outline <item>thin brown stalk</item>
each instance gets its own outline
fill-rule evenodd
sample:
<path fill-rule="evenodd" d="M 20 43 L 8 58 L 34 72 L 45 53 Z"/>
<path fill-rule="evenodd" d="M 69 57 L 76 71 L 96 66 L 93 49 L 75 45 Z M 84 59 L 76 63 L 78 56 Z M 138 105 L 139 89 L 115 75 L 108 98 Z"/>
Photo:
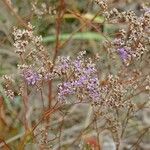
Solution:
<path fill-rule="evenodd" d="M 63 42 L 59 47 L 59 48 L 63 48 L 73 36 L 75 34 L 79 31 L 85 26 L 87 25 L 84 21 L 84 24 L 80 25 L 80 27 L 75 30 L 75 31 L 71 33 L 70 37 L 65 41 L 64 40 L 64 44 Z M 100 11 L 98 11 L 95 16 L 91 19 L 91 22 L 95 20 L 95 18 L 99 15 Z"/>
<path fill-rule="evenodd" d="M 26 133 L 29 131 L 30 127 L 28 115 L 29 115 L 29 104 L 28 93 L 27 89 L 28 91 L 27 87 L 28 88 L 26 83 L 24 80 L 22 92 L 21 94 L 24 106 L 24 124 Z M 21 54 L 20 57 L 21 64 L 24 64 L 24 58 Z"/>
<path fill-rule="evenodd" d="M 101 150 L 100 137 L 100 133 L 98 128 L 97 117 L 95 113 L 95 112 L 93 107 L 94 115 L 94 123 L 97 136 L 96 136 L 98 144 L 97 145 L 97 149 L 100 150 Z"/>
<path fill-rule="evenodd" d="M 8 9 L 8 11 L 9 9 L 11 13 L 12 11 L 12 13 L 16 18 L 20 24 L 21 25 L 27 29 L 29 29 L 30 31 L 30 29 L 27 24 L 25 21 L 24 23 L 24 21 L 17 13 L 14 9 L 12 5 L 6 0 L 2 0 L 5 5 Z"/>
<path fill-rule="evenodd" d="M 59 7 L 58 11 L 59 9 L 58 14 L 56 20 L 56 42 L 54 51 L 53 62 L 53 67 L 51 69 L 52 72 L 55 62 L 56 58 L 58 54 L 59 46 L 59 37 L 61 30 L 61 26 L 64 13 L 65 6 L 65 2 L 64 0 L 60 0 L 60 4 Z M 51 79 L 48 83 L 49 94 L 48 95 L 49 104 L 49 108 L 51 108 L 52 102 L 52 82 Z"/>
<path fill-rule="evenodd" d="M 150 127 L 146 127 L 148 128 L 143 129 L 143 131 L 140 135 L 138 139 L 132 146 L 130 149 L 134 150 L 136 150 L 138 145 L 139 145 L 142 140 L 143 136 L 149 131 Z M 134 148 L 135 149 L 133 149 L 133 148 Z"/>
<path fill-rule="evenodd" d="M 24 113 L 24 124 L 26 132 L 28 132 L 30 128 L 28 116 L 29 110 L 29 103 L 27 91 L 27 87 L 25 83 L 24 91 L 23 89 L 22 97 L 24 105 L 25 112 Z"/>
<path fill-rule="evenodd" d="M 3 150 L 11 150 L 9 146 L 5 141 L 6 140 L 4 140 L 0 138 L 0 144 L 4 144 L 3 145 L 2 147 L 5 149 Z"/>

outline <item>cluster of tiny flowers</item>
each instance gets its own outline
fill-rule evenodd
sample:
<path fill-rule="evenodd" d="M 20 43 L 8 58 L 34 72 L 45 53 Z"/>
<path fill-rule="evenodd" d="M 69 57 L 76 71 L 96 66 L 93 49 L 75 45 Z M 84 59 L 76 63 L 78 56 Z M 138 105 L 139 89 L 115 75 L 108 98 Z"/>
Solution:
<path fill-rule="evenodd" d="M 41 65 L 40 68 L 43 65 L 49 60 L 47 51 L 44 48 L 44 47 L 41 42 L 42 42 L 42 36 L 38 36 L 34 35 L 34 30 L 33 32 L 34 27 L 29 22 L 28 27 L 30 29 L 20 29 L 14 28 L 14 33 L 13 31 L 14 39 L 14 46 L 16 47 L 16 51 L 15 52 L 21 56 L 22 56 L 22 59 L 27 59 L 25 60 L 31 62 L 35 64 Z"/>
<path fill-rule="evenodd" d="M 28 27 L 30 29 L 17 29 L 15 28 L 13 33 L 14 37 L 14 45 L 16 48 L 16 53 L 19 54 L 21 60 L 21 64 L 22 65 L 18 64 L 18 68 L 20 71 L 21 76 L 23 77 L 28 85 L 37 85 L 38 81 L 44 81 L 51 80 L 52 78 L 51 70 L 52 64 L 50 60 L 48 52 L 47 52 L 42 44 L 42 38 L 43 37 L 34 35 L 34 31 L 33 30 L 34 28 L 29 22 Z"/>
<path fill-rule="evenodd" d="M 125 62 L 127 59 L 128 61 L 129 55 L 125 49 L 126 48 L 120 48 L 119 47 L 118 52 L 120 56 L 121 60 Z"/>
<path fill-rule="evenodd" d="M 104 11 L 108 10 L 107 9 L 107 0 L 95 0 L 95 3 L 99 5 L 100 8 Z"/>
<path fill-rule="evenodd" d="M 32 31 L 33 28 L 29 22 L 28 26 L 31 30 L 23 29 L 23 30 L 15 28 L 14 27 L 14 31 L 13 33 L 15 42 L 14 43 L 15 48 L 16 46 L 16 51 L 14 51 L 20 55 L 23 55 L 21 54 L 25 53 L 27 45 L 29 44 L 29 40 L 32 39 L 33 35 L 33 29 Z"/>
<path fill-rule="evenodd" d="M 45 4 L 47 3 L 42 2 L 40 6 L 37 5 L 37 2 L 33 2 L 32 5 L 32 12 L 33 10 L 34 14 L 38 16 L 38 18 L 40 18 L 45 15 L 48 14 L 52 15 L 56 15 L 57 12 L 55 7 L 52 7 Z"/>
<path fill-rule="evenodd" d="M 70 60 L 68 63 L 70 64 L 69 66 L 66 64 L 61 66 L 61 71 L 66 65 L 70 72 L 68 79 L 64 82 L 58 85 L 58 94 L 59 100 L 65 100 L 68 95 L 75 94 L 82 100 L 84 100 L 84 98 L 89 98 L 94 101 L 98 101 L 100 98 L 99 84 L 99 80 L 97 75 L 97 71 L 95 67 L 95 66 L 90 59 L 88 60 L 83 57 L 83 53 L 84 52 L 80 53 L 78 57 L 73 61 Z M 66 60 L 67 59 L 63 57 L 63 59 L 64 59 Z"/>
<path fill-rule="evenodd" d="M 71 62 L 69 55 L 68 57 L 61 56 L 60 58 L 60 55 L 57 59 L 57 63 L 59 64 L 55 64 L 60 67 L 55 67 L 54 70 L 56 72 L 59 74 L 64 74 L 68 72 L 71 64 L 70 62 Z"/>
<path fill-rule="evenodd" d="M 23 76 L 26 81 L 28 85 L 35 85 L 40 79 L 40 78 L 37 72 L 32 69 L 27 69 L 23 70 Z"/>
<path fill-rule="evenodd" d="M 123 101 L 123 97 L 127 92 L 124 86 L 120 81 L 120 78 L 118 77 L 119 76 L 109 75 L 107 80 L 107 84 L 101 85 L 101 90 L 103 101 L 101 101 L 101 105 L 106 106 L 104 107 L 108 107 L 108 105 L 110 109 L 113 108 L 117 108 L 115 107 L 120 108 L 127 107 L 128 105 L 128 103 Z"/>
<path fill-rule="evenodd" d="M 144 12 L 141 16 L 137 16 L 134 11 L 124 11 L 120 12 L 115 8 L 109 11 L 104 11 L 104 15 L 108 23 L 119 24 L 119 23 L 123 23 L 127 25 L 127 28 L 123 29 L 120 29 L 118 33 L 117 32 L 117 37 L 112 41 L 108 43 L 108 41 L 105 46 L 109 52 L 114 53 L 114 51 L 118 53 L 120 57 L 123 62 L 127 62 L 128 66 L 130 64 L 131 60 L 138 59 L 140 59 L 143 55 L 143 54 L 148 52 L 149 45 L 150 39 L 149 40 L 150 26 L 150 13 L 149 8 L 145 9 L 144 8 Z"/>
<path fill-rule="evenodd" d="M 17 49 L 16 52 L 17 53 L 22 56 L 22 59 L 24 59 L 24 65 L 22 64 L 20 69 L 21 71 L 21 75 L 25 80 L 28 85 L 33 86 L 38 84 L 36 83 L 46 82 L 50 80 L 52 80 L 57 77 L 61 79 L 62 79 L 63 77 L 65 82 L 59 84 L 58 87 L 58 96 L 59 100 L 65 100 L 68 95 L 72 95 L 73 94 L 77 96 L 80 100 L 87 99 L 97 101 L 100 99 L 99 84 L 99 80 L 97 75 L 97 71 L 95 68 L 95 64 L 92 63 L 91 59 L 85 59 L 84 55 L 85 53 L 86 52 L 81 52 L 73 62 L 70 58 L 71 57 L 58 57 L 57 59 L 54 67 L 49 58 L 49 56 L 42 45 L 41 44 L 42 38 L 38 36 L 35 36 L 33 32 L 33 28 L 29 23 L 29 26 L 31 30 L 25 30 L 15 29 L 13 34 L 14 34 L 15 43 L 14 44 Z M 33 48 L 31 47 L 29 52 L 27 46 L 31 46 L 32 44 Z M 29 64 L 25 62 L 30 62 L 30 64 Z"/>
<path fill-rule="evenodd" d="M 13 83 L 14 81 L 11 76 L 4 75 L 3 77 L 3 81 L 5 93 L 6 96 L 12 100 L 14 99 L 14 94 Z"/>

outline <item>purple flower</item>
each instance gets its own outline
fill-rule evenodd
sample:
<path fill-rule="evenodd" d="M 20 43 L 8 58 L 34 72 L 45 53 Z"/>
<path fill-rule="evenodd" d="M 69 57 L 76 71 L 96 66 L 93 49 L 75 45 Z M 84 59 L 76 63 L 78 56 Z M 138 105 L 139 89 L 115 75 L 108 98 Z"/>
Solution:
<path fill-rule="evenodd" d="M 55 68 L 56 72 L 65 73 L 66 73 L 66 72 L 70 67 L 70 57 L 59 57 L 58 60 L 58 64 L 59 68 L 58 66 L 56 70 Z"/>
<path fill-rule="evenodd" d="M 81 71 L 83 67 L 81 66 L 83 65 L 82 62 L 83 64 L 82 60 L 76 59 L 78 60 L 75 60 L 72 64 L 74 67 L 75 71 L 80 72 Z"/>
<path fill-rule="evenodd" d="M 119 54 L 121 59 L 123 60 L 121 61 L 126 61 L 127 60 L 129 55 L 128 54 L 126 50 L 124 49 L 126 48 L 119 48 L 118 51 Z"/>
<path fill-rule="evenodd" d="M 73 86 L 72 82 L 65 82 L 63 83 L 58 85 L 58 92 L 59 90 L 58 94 L 58 98 L 61 100 L 65 100 L 66 96 L 72 94 L 74 94 L 75 91 Z"/>
<path fill-rule="evenodd" d="M 27 82 L 28 85 L 34 85 L 38 82 L 36 81 L 40 81 L 38 80 L 40 79 L 38 74 L 36 73 L 38 72 L 36 72 L 31 69 L 27 69 L 23 70 L 23 76 Z"/>
<path fill-rule="evenodd" d="M 95 64 L 91 63 L 88 63 L 87 67 L 84 69 L 84 73 L 87 75 L 91 75 L 96 73 Z"/>
<path fill-rule="evenodd" d="M 99 83 L 99 81 L 96 75 L 95 77 L 94 77 L 90 79 L 89 80 L 88 85 L 87 83 L 87 88 L 89 96 L 92 100 L 97 101 L 99 100 L 100 96 Z"/>
<path fill-rule="evenodd" d="M 58 87 L 58 96 L 59 100 L 65 100 L 69 94 L 70 95 L 75 94 L 85 96 L 85 101 L 87 98 L 97 102 L 100 98 L 100 93 L 99 82 L 97 74 L 97 70 L 96 70 L 95 66 L 90 59 L 85 59 L 82 57 L 78 58 L 73 61 L 72 61 L 70 65 L 71 73 L 73 78 L 69 77 L 69 79 L 65 82 L 61 83 Z M 80 91 L 85 91 L 81 93 L 80 92 Z"/>

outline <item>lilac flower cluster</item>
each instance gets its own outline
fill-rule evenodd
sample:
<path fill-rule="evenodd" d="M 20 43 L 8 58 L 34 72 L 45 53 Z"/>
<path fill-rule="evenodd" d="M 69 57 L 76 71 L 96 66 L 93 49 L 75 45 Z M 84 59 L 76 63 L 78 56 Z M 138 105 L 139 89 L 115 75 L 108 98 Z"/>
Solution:
<path fill-rule="evenodd" d="M 94 65 L 90 59 L 87 60 L 81 55 L 80 54 L 78 58 L 71 62 L 70 60 L 70 65 L 69 67 L 72 72 L 73 72 L 69 79 L 67 81 L 60 84 L 59 83 L 58 90 L 58 96 L 59 100 L 65 100 L 68 95 L 70 95 L 75 94 L 81 96 L 79 97 L 83 97 L 83 95 L 86 99 L 90 99 L 94 101 L 98 101 L 100 98 L 99 81 L 97 74 L 97 72 L 95 68 L 95 63 Z M 82 94 L 81 92 L 82 90 Z M 62 67 L 63 69 L 63 66 Z"/>
<path fill-rule="evenodd" d="M 57 61 L 58 61 L 58 64 L 57 64 L 58 66 L 55 67 L 54 70 L 56 70 L 56 72 L 58 72 L 60 74 L 60 73 L 66 73 L 68 70 L 70 66 L 70 61 L 71 61 L 69 56 L 68 57 L 64 57 L 62 56 L 62 57 L 58 57 Z M 59 66 L 59 67 L 58 67 Z"/>
<path fill-rule="evenodd" d="M 72 82 L 64 82 L 66 83 L 62 83 L 58 85 L 58 89 L 59 93 L 58 91 L 58 96 L 59 100 L 65 100 L 67 94 L 68 95 L 75 94 L 74 83 Z"/>
<path fill-rule="evenodd" d="M 118 52 L 122 61 L 125 61 L 123 62 L 127 61 L 127 60 L 129 56 L 129 55 L 125 49 L 126 48 L 120 48 L 119 47 Z"/>
<path fill-rule="evenodd" d="M 46 72 L 48 71 L 44 69 L 46 68 L 41 68 L 38 72 L 30 66 L 30 67 L 25 65 L 21 66 L 20 67 L 22 73 L 21 73 L 28 85 L 33 86 L 38 84 L 42 82 L 39 81 L 46 82 L 54 79 L 57 77 L 64 80 L 64 82 L 60 83 L 58 86 L 58 99 L 60 100 L 64 100 L 70 95 L 75 95 L 79 98 L 90 100 L 97 101 L 100 99 L 100 92 L 99 81 L 96 68 L 94 63 L 92 63 L 91 59 L 85 59 L 84 54 L 86 53 L 84 52 L 79 53 L 79 54 L 75 60 L 73 60 L 69 57 L 65 57 L 63 56 L 58 58 L 52 72 Z"/>
<path fill-rule="evenodd" d="M 40 78 L 37 72 L 32 69 L 24 69 L 23 72 L 23 76 L 25 79 L 28 85 L 35 85 L 40 79 Z"/>

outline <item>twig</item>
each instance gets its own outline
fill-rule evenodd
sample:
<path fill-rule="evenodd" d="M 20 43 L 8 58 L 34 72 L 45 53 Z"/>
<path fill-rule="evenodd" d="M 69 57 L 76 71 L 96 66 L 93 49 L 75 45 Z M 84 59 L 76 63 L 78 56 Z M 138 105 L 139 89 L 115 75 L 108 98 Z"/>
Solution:
<path fill-rule="evenodd" d="M 147 132 L 150 128 L 150 127 L 146 127 L 148 128 L 143 129 L 143 131 L 141 135 L 139 136 L 138 140 L 134 143 L 130 149 L 132 149 L 133 150 L 134 146 L 136 150 L 136 146 L 141 142 L 142 138 Z"/>
<path fill-rule="evenodd" d="M 4 143 L 0 143 L 0 149 L 2 147 L 6 144 L 8 144 L 22 137 L 25 133 L 26 132 L 21 132 L 23 133 L 20 133 L 13 137 L 5 141 L 5 144 Z"/>
<path fill-rule="evenodd" d="M 22 21 L 22 19 L 16 12 L 11 4 L 8 4 L 10 3 L 6 0 L 2 0 L 3 2 L 6 6 L 13 14 L 17 19 L 21 25 L 25 27 L 25 28 L 30 30 L 30 29 L 26 23 L 25 23 L 23 19 Z"/>

